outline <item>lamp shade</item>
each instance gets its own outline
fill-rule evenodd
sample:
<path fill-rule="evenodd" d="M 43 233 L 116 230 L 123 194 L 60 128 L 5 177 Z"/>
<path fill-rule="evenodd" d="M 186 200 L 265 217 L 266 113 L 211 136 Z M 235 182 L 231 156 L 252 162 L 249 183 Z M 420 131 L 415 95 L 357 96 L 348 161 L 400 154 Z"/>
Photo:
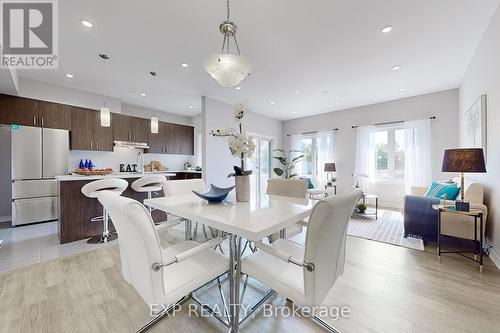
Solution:
<path fill-rule="evenodd" d="M 156 117 L 151 117 L 151 133 L 156 134 L 158 134 L 159 126 L 158 118 Z"/>
<path fill-rule="evenodd" d="M 104 106 L 100 108 L 100 122 L 102 127 L 110 127 L 111 125 L 111 120 L 110 109 L 107 107 Z"/>
<path fill-rule="evenodd" d="M 324 171 L 327 172 L 335 172 L 336 170 L 336 168 L 335 163 L 325 163 L 324 167 Z"/>
<path fill-rule="evenodd" d="M 460 149 L 451 149 L 445 150 L 443 159 L 442 168 L 442 172 L 450 172 L 473 173 L 485 173 L 486 171 L 484 155 L 482 148 L 464 148 Z"/>
<path fill-rule="evenodd" d="M 223 87 L 232 87 L 236 86 L 249 75 L 252 69 L 251 65 L 244 56 L 232 54 L 226 54 L 222 53 L 220 54 L 211 54 L 206 60 L 204 66 L 205 71 L 216 81 Z"/>

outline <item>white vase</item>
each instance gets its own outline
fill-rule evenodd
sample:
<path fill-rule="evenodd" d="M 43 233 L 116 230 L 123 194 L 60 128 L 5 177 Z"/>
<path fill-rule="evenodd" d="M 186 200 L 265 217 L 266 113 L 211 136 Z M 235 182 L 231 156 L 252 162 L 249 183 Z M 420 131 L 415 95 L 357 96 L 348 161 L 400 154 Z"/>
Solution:
<path fill-rule="evenodd" d="M 246 175 L 242 176 L 235 176 L 236 194 L 236 200 L 239 202 L 248 202 L 250 199 L 250 176 Z"/>

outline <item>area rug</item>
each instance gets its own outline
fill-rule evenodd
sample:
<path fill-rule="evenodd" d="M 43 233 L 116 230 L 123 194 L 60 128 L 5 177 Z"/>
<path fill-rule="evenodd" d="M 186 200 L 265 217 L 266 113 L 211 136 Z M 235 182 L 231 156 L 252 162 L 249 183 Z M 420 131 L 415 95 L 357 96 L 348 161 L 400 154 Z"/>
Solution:
<path fill-rule="evenodd" d="M 404 231 L 403 216 L 399 211 L 385 210 L 379 209 L 379 216 L 377 220 L 372 216 L 357 215 L 352 217 L 348 227 L 348 233 L 350 236 L 354 236 L 381 242 L 405 247 L 418 250 L 425 251 L 424 243 L 421 239 L 409 237 L 404 239 Z"/>

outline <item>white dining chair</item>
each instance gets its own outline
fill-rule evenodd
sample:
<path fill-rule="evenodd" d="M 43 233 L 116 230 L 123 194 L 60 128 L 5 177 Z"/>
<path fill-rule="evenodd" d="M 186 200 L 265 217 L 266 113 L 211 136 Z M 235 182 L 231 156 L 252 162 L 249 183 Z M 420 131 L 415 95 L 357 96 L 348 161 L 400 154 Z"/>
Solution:
<path fill-rule="evenodd" d="M 192 191 L 203 192 L 205 188 L 205 183 L 203 179 L 187 179 L 185 180 L 176 180 L 168 181 L 162 184 L 163 190 L 165 196 L 170 196 L 191 194 Z M 188 223 L 185 228 L 185 233 L 191 237 L 195 240 L 199 239 L 198 238 L 198 223 L 194 220 L 194 229 L 193 229 L 191 221 L 186 221 L 185 219 L 174 216 L 169 214 L 168 217 L 169 222 L 168 227 L 178 225 L 182 222 Z M 206 241 L 207 240 L 216 236 L 217 232 L 210 228 L 211 234 L 209 237 L 205 226 L 202 226 L 202 230 Z"/>
<path fill-rule="evenodd" d="M 272 178 L 274 179 L 269 179 L 267 188 L 266 193 L 271 195 L 275 195 L 291 197 L 298 198 L 306 198 L 307 194 L 308 181 L 304 179 L 288 179 Z M 290 237 L 300 233 L 303 231 L 303 226 L 300 222 L 292 226 L 291 226 L 284 230 L 285 234 L 283 237 Z M 269 236 L 269 241 L 272 242 L 278 239 L 280 235 L 278 232 L 274 234 Z"/>
<path fill-rule="evenodd" d="M 305 246 L 287 239 L 280 239 L 269 245 L 257 241 L 255 245 L 260 250 L 245 257 L 242 261 L 241 271 L 264 284 L 293 302 L 299 305 L 310 307 L 317 307 L 321 304 L 339 276 L 343 274 L 344 268 L 347 225 L 355 205 L 362 195 L 362 190 L 354 189 L 347 192 L 321 200 L 315 205 L 311 214 L 306 234 Z M 317 322 L 332 332 L 338 332 L 312 312 L 311 317 Z"/>
<path fill-rule="evenodd" d="M 169 313 L 170 309 L 180 303 L 194 291 L 224 274 L 229 269 L 229 262 L 226 257 L 211 249 L 222 242 L 223 238 L 218 237 L 201 244 L 193 241 L 185 241 L 166 248 L 162 248 L 158 233 L 150 214 L 144 205 L 132 199 L 123 197 L 109 191 L 103 191 L 98 194 L 98 199 L 110 215 L 120 238 L 119 247 L 122 272 L 123 278 L 134 287 L 145 303 L 151 306 L 155 305 L 163 309 L 149 322 L 138 331 L 142 332 L 148 329 Z"/>

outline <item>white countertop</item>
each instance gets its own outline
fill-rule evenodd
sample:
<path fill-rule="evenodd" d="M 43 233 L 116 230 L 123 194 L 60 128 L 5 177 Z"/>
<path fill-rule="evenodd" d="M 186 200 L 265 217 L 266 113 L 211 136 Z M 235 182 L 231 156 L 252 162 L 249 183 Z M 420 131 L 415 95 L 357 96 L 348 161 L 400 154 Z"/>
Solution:
<path fill-rule="evenodd" d="M 139 172 L 137 173 L 120 173 L 118 172 L 103 176 L 99 175 L 92 175 L 88 176 L 75 174 L 70 175 L 56 176 L 56 181 L 67 181 L 90 180 L 95 180 L 109 178 L 120 178 L 124 179 L 129 178 L 139 178 L 145 175 L 159 174 L 168 177 L 172 177 L 176 175 L 176 173 L 184 172 L 195 173 L 202 173 L 200 172 L 183 170 L 185 171 L 173 171 L 167 170 L 169 171 L 151 172 L 146 172 L 143 174 Z"/>

